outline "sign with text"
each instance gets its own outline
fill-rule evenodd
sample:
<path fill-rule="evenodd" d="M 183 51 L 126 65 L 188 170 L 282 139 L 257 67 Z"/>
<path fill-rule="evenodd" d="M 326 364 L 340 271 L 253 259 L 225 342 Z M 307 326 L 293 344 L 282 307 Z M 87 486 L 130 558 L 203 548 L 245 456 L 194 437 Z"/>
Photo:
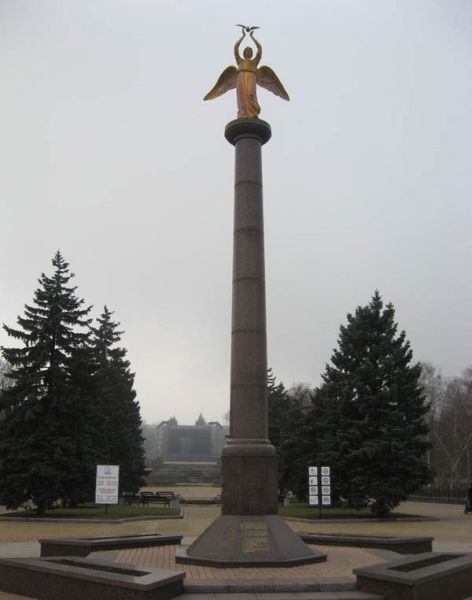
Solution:
<path fill-rule="evenodd" d="M 96 483 L 95 504 L 118 504 L 119 471 L 119 465 L 97 465 L 96 478 Z"/>
<path fill-rule="evenodd" d="M 309 491 L 309 504 L 313 506 L 331 506 L 331 474 L 329 466 L 323 466 L 319 467 L 315 466 L 308 467 Z"/>

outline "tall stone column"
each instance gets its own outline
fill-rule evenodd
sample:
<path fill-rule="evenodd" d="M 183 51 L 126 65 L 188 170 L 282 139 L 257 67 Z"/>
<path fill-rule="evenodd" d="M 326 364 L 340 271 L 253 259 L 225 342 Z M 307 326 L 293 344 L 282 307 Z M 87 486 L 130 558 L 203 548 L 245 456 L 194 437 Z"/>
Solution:
<path fill-rule="evenodd" d="M 266 318 L 262 171 L 261 148 L 271 137 L 270 124 L 256 118 L 244 118 L 230 122 L 225 128 L 225 137 L 235 148 L 235 190 L 233 267 L 230 422 L 230 436 L 222 455 L 223 464 L 222 515 L 205 530 L 186 550 L 180 550 L 176 555 L 177 562 L 226 567 L 239 566 L 290 566 L 326 560 L 326 555 L 308 547 L 278 515 L 277 472 L 276 452 L 268 439 L 266 379 L 267 375 Z"/>
<path fill-rule="evenodd" d="M 239 119 L 228 123 L 225 132 L 226 139 L 235 146 L 234 230 L 233 251 L 231 366 L 230 423 L 230 435 L 228 443 L 223 452 L 223 514 L 277 514 L 277 468 L 275 450 L 268 440 L 267 411 L 267 360 L 263 204 L 262 168 L 261 146 L 271 138 L 270 124 L 258 119 Z"/>

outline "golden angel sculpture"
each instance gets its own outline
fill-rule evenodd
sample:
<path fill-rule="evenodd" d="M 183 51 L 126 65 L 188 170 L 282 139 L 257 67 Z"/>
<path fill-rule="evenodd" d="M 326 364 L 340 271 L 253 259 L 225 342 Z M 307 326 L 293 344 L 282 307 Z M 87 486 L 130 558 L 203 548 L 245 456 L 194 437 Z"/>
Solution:
<path fill-rule="evenodd" d="M 261 110 L 257 100 L 256 90 L 257 84 L 270 91 L 276 95 L 288 101 L 289 97 L 278 77 L 270 67 L 266 66 L 258 67 L 262 54 L 262 45 L 254 38 L 254 31 L 257 27 L 242 26 L 242 35 L 235 44 L 234 51 L 237 67 L 229 66 L 223 71 L 213 89 L 205 96 L 203 100 L 211 100 L 236 87 L 237 96 L 238 118 L 257 118 Z M 249 46 L 245 48 L 241 57 L 239 51 L 240 46 L 248 32 L 257 49 L 256 55 L 253 59 L 253 50 Z"/>

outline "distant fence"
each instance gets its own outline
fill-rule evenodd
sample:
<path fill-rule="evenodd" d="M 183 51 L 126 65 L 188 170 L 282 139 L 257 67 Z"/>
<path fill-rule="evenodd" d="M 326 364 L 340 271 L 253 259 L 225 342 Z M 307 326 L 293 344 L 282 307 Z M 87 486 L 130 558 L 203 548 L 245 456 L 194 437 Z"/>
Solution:
<path fill-rule="evenodd" d="M 414 500 L 423 501 L 461 504 L 465 503 L 467 492 L 467 487 L 457 487 L 443 486 L 435 487 L 431 486 L 422 489 L 418 491 L 413 495 L 409 497 L 409 500 Z"/>

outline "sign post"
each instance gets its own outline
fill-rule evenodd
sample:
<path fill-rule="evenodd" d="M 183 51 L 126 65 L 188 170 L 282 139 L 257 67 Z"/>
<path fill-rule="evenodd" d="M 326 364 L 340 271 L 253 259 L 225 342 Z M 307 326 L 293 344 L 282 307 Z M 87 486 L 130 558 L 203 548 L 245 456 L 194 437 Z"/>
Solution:
<path fill-rule="evenodd" d="M 95 504 L 105 504 L 105 515 L 108 515 L 108 504 L 118 504 L 119 474 L 119 465 L 97 465 L 96 476 L 96 481 Z"/>
<path fill-rule="evenodd" d="M 322 506 L 331 506 L 331 474 L 329 466 L 308 466 L 309 490 L 309 504 L 312 506 L 318 506 L 319 512 L 320 518 Z"/>

